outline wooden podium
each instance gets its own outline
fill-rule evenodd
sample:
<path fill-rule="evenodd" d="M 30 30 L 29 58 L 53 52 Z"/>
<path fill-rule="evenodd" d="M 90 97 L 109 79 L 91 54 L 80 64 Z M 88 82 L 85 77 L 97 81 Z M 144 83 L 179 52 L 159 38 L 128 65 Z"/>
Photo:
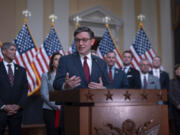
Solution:
<path fill-rule="evenodd" d="M 161 103 L 167 101 L 167 90 L 142 90 L 128 89 L 124 90 L 120 89 L 102 90 L 81 89 L 79 90 L 75 90 L 57 91 L 50 93 L 50 100 L 64 103 L 64 117 L 65 135 L 169 135 L 168 118 L 168 106 Z"/>

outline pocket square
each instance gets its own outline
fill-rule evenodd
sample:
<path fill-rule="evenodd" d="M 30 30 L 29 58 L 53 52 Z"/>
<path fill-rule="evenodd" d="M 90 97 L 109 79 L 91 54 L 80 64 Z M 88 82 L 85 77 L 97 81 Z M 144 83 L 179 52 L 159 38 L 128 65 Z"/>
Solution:
<path fill-rule="evenodd" d="M 132 75 L 127 75 L 127 78 L 132 77 Z"/>

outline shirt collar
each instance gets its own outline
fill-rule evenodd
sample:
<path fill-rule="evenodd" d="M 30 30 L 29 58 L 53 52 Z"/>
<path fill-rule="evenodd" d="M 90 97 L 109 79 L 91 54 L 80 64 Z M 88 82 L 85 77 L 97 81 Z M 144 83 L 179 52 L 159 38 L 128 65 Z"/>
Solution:
<path fill-rule="evenodd" d="M 159 67 L 158 69 L 153 68 L 153 70 L 152 68 L 153 72 L 156 71 L 160 72 L 160 71 Z"/>
<path fill-rule="evenodd" d="M 4 60 L 3 61 L 4 65 L 7 66 L 9 64 L 14 65 L 13 61 L 9 63 Z"/>
<path fill-rule="evenodd" d="M 87 58 L 88 59 L 90 60 L 91 58 L 91 54 L 90 52 L 87 56 L 86 54 Z M 80 58 L 83 59 L 84 59 L 84 56 L 80 54 Z"/>

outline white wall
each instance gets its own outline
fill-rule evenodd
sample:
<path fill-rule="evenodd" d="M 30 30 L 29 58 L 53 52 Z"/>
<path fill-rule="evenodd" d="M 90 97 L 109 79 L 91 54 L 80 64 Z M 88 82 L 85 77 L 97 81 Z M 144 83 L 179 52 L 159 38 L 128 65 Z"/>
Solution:
<path fill-rule="evenodd" d="M 43 0 L 27 0 L 27 7 L 28 9 L 31 13 L 31 17 L 29 19 L 29 23 L 28 23 L 30 27 L 32 34 L 33 37 L 37 46 L 40 46 L 43 42 Z"/>
<path fill-rule="evenodd" d="M 56 20 L 55 24 L 57 33 L 61 42 L 62 45 L 65 51 L 69 50 L 68 49 L 69 41 L 69 0 L 54 0 L 54 13 L 57 17 L 58 15 L 58 20 Z"/>

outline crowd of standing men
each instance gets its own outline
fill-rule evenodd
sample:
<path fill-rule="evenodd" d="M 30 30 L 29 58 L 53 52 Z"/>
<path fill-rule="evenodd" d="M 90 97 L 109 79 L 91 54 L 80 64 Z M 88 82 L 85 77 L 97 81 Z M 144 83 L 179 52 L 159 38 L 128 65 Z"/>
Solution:
<path fill-rule="evenodd" d="M 87 27 L 80 27 L 75 30 L 74 35 L 74 40 L 76 44 L 77 52 L 69 55 L 63 56 L 57 53 L 52 56 L 50 62 L 49 67 L 49 71 L 42 75 L 41 96 L 44 102 L 43 105 L 43 117 L 45 122 L 48 135 L 64 135 L 63 124 L 63 106 L 57 105 L 53 102 L 49 101 L 49 91 L 56 89 L 58 90 L 75 89 L 83 88 L 96 89 L 106 89 L 110 88 L 123 89 L 167 89 L 169 94 L 170 102 L 172 107 L 176 108 L 176 114 L 175 116 L 179 118 L 180 101 L 178 97 L 176 97 L 180 95 L 180 66 L 175 68 L 175 81 L 169 81 L 169 75 L 166 71 L 161 70 L 161 59 L 157 56 L 153 58 L 152 67 L 150 72 L 150 62 L 146 59 L 142 59 L 139 64 L 140 68 L 140 71 L 136 70 L 135 68 L 131 67 L 131 62 L 133 58 L 132 52 L 128 50 L 123 52 L 123 67 L 124 68 L 120 69 L 115 66 L 116 60 L 116 54 L 113 50 L 108 52 L 106 55 L 105 61 L 91 53 L 91 48 L 95 42 L 94 35 L 93 31 Z M 11 135 L 19 135 L 20 133 L 23 107 L 24 107 L 27 96 L 28 85 L 27 80 L 25 69 L 13 63 L 15 57 L 16 51 L 16 46 L 12 43 L 3 43 L 1 50 L 3 55 L 3 62 L 0 62 L 0 131 L 0 135 L 3 134 L 6 125 L 8 125 L 9 133 Z M 54 127 L 56 110 L 60 110 L 60 123 L 59 127 Z M 176 127 L 180 127 L 180 122 L 175 121 Z M 176 134 L 180 134 L 177 129 Z M 169 82 L 171 83 L 169 88 Z"/>

